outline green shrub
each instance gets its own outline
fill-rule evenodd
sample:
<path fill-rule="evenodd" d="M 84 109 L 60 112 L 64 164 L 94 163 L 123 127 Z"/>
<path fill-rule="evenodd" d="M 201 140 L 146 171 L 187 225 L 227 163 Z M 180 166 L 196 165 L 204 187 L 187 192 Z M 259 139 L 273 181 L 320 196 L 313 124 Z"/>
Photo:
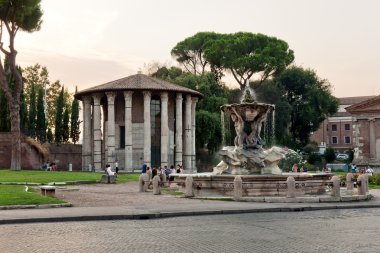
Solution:
<path fill-rule="evenodd" d="M 369 176 L 369 180 L 368 178 L 369 184 L 373 184 L 380 185 L 380 173 L 376 173 L 378 174 L 374 174 L 373 176 Z"/>
<path fill-rule="evenodd" d="M 333 162 L 335 160 L 336 156 L 335 157 L 335 152 L 334 148 L 328 147 L 325 152 L 324 154 L 326 162 L 329 163 Z"/>
<path fill-rule="evenodd" d="M 308 158 L 307 161 L 308 163 L 316 165 L 314 164 L 318 163 L 322 162 L 322 158 L 320 154 L 318 153 L 311 153 Z"/>
<path fill-rule="evenodd" d="M 301 168 L 305 166 L 306 165 L 306 161 L 303 158 L 301 154 L 291 149 L 289 149 L 284 159 L 283 158 L 279 164 L 279 167 L 284 171 L 291 171 L 293 165 L 296 164 L 298 165 L 298 168 Z"/>

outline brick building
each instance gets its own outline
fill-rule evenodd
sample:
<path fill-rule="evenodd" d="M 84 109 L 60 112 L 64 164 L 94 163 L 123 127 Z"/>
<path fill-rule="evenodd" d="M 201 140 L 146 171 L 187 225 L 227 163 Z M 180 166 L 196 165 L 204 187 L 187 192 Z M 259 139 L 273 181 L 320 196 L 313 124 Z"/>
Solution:
<path fill-rule="evenodd" d="M 354 149 L 355 153 L 354 162 L 362 165 L 371 164 L 376 166 L 380 166 L 380 96 L 364 96 L 360 97 L 353 97 L 339 98 L 340 105 L 337 113 L 324 121 L 318 130 L 311 135 L 311 140 L 317 142 L 322 152 L 327 147 L 331 147 L 340 153 L 346 152 L 350 149 Z"/>

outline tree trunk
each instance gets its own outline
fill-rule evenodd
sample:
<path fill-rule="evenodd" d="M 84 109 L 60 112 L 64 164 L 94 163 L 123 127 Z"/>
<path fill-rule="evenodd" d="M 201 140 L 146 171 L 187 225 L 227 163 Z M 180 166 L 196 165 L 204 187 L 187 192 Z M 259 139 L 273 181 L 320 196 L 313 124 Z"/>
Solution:
<path fill-rule="evenodd" d="M 19 103 L 12 103 L 14 104 L 10 106 L 11 122 L 12 143 L 12 152 L 11 165 L 11 169 L 17 170 L 21 170 L 21 146 L 20 125 Z"/>

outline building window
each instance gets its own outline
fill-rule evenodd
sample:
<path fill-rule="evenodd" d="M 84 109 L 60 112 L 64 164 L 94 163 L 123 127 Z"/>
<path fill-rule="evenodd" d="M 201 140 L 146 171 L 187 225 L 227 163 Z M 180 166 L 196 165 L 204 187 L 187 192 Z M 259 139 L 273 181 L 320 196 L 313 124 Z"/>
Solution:
<path fill-rule="evenodd" d="M 345 144 L 351 144 L 351 137 L 349 136 L 345 136 Z"/>
<path fill-rule="evenodd" d="M 332 131 L 337 131 L 337 125 L 336 124 L 332 124 L 331 127 Z"/>
<path fill-rule="evenodd" d="M 334 136 L 333 136 L 331 140 L 332 140 L 332 144 L 338 144 L 338 137 Z"/>
<path fill-rule="evenodd" d="M 350 124 L 345 124 L 345 130 L 348 131 L 350 130 Z"/>

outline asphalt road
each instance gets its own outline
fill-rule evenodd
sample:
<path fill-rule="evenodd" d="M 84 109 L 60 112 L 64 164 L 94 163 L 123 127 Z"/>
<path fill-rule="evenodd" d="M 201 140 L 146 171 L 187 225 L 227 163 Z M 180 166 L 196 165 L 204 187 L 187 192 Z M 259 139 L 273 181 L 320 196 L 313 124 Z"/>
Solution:
<path fill-rule="evenodd" d="M 361 209 L 359 210 L 331 210 L 306 212 L 274 213 L 263 213 L 185 217 L 148 220 L 129 220 L 82 222 L 47 223 L 7 225 L 0 225 L 0 252 L 8 253 L 15 252 L 182 252 L 299 252 L 380 252 L 380 209 Z"/>

